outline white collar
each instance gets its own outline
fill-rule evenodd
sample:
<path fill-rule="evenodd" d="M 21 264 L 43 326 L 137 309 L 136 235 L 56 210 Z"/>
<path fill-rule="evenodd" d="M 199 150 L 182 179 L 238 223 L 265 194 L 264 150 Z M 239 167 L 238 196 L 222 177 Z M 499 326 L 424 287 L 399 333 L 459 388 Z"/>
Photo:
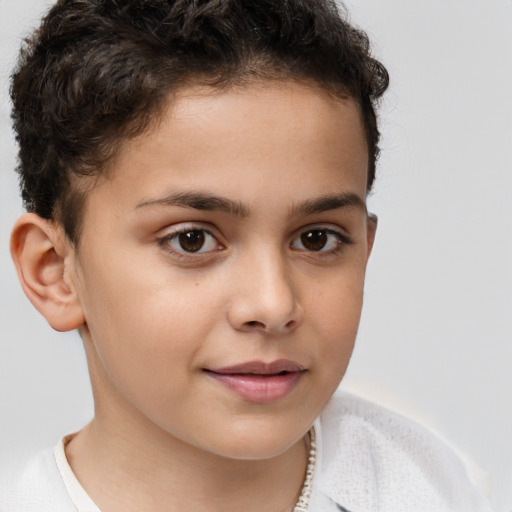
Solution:
<path fill-rule="evenodd" d="M 85 491 L 73 472 L 70 466 L 65 453 L 65 447 L 73 437 L 76 434 L 73 434 L 63 437 L 54 449 L 54 456 L 57 467 L 68 493 L 77 511 L 78 512 L 101 512 L 100 510 Z"/>

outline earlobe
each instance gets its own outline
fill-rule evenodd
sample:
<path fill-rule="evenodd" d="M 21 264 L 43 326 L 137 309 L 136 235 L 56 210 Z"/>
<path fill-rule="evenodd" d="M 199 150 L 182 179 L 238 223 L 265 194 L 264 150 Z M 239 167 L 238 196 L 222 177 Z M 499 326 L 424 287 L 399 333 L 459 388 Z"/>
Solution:
<path fill-rule="evenodd" d="M 11 253 L 21 285 L 27 297 L 53 328 L 58 331 L 67 331 L 75 329 L 84 324 L 84 318 L 83 311 L 75 288 L 72 282 L 66 274 L 69 260 L 73 257 L 72 250 L 66 242 L 65 237 L 59 228 L 50 221 L 42 218 L 32 213 L 28 213 L 21 216 L 14 226 L 11 237 Z"/>
<path fill-rule="evenodd" d="M 378 222 L 378 218 L 374 213 L 369 213 L 367 219 L 367 259 L 369 258 L 374 244 L 376 233 Z"/>

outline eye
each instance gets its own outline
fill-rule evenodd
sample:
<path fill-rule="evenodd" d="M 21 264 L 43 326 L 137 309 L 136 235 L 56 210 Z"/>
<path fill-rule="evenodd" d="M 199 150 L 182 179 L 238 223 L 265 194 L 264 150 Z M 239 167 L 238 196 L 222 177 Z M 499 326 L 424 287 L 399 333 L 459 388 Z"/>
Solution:
<path fill-rule="evenodd" d="M 161 243 L 170 246 L 174 251 L 182 253 L 204 253 L 222 249 L 223 247 L 214 236 L 204 229 L 197 229 L 193 228 L 180 231 L 168 236 L 161 240 Z"/>
<path fill-rule="evenodd" d="M 312 228 L 303 231 L 292 241 L 291 248 L 299 251 L 322 252 L 334 252 L 345 244 L 351 243 L 348 237 L 337 232 L 326 228 Z"/>

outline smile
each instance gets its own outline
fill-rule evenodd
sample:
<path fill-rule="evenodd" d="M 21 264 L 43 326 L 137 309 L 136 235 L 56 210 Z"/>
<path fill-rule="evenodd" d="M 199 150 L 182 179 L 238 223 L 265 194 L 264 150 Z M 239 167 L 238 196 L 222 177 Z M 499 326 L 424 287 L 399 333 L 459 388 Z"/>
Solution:
<path fill-rule="evenodd" d="M 285 360 L 279 360 L 269 364 L 255 361 L 229 367 L 203 370 L 207 375 L 237 394 L 246 401 L 262 404 L 274 402 L 290 394 L 306 371 L 306 370 L 296 363 Z"/>

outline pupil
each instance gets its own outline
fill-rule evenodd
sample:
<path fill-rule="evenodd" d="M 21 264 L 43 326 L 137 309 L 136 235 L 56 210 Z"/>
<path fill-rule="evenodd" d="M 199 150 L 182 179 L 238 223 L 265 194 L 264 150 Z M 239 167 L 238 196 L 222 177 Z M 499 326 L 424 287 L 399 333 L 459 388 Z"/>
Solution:
<path fill-rule="evenodd" d="M 179 234 L 179 241 L 180 245 L 185 251 L 190 252 L 196 252 L 200 250 L 203 246 L 205 241 L 205 236 L 203 231 L 197 230 L 191 230 L 193 231 L 183 232 Z"/>
<path fill-rule="evenodd" d="M 305 248 L 312 251 L 318 251 L 325 247 L 327 240 L 327 232 L 320 230 L 315 230 L 301 234 L 301 240 Z"/>

